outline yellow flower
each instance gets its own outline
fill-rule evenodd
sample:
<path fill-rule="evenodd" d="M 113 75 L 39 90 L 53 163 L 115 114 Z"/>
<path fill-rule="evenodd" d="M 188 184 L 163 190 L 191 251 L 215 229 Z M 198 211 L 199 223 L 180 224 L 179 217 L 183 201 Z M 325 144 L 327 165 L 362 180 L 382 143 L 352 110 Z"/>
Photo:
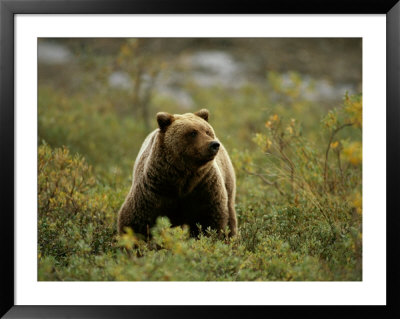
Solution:
<path fill-rule="evenodd" d="M 343 149 L 343 154 L 344 158 L 348 160 L 351 164 L 356 166 L 357 165 L 361 164 L 362 160 L 362 146 L 360 142 L 353 142 L 349 144 Z"/>
<path fill-rule="evenodd" d="M 340 144 L 338 143 L 340 142 L 336 141 L 332 143 L 331 143 L 330 147 L 333 149 L 338 148 L 336 147 Z"/>
<path fill-rule="evenodd" d="M 275 122 L 279 121 L 279 116 L 276 114 L 274 114 L 274 115 L 270 117 L 270 121 L 271 120 Z"/>

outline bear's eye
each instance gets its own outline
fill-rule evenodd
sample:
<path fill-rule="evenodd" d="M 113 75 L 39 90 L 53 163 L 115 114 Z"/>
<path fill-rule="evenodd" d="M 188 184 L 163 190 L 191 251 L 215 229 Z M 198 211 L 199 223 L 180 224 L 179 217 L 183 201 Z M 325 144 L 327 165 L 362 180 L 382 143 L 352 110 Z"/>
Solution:
<path fill-rule="evenodd" d="M 195 129 L 194 131 L 192 131 L 188 134 L 192 137 L 196 137 L 197 136 L 197 132 Z"/>
<path fill-rule="evenodd" d="M 206 131 L 206 134 L 211 137 L 212 137 L 211 131 Z"/>

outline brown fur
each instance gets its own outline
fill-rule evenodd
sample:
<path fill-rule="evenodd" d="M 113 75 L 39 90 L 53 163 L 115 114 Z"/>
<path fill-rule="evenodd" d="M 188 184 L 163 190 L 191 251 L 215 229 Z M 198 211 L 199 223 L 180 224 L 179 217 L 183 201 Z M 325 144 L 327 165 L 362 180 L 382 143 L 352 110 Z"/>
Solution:
<path fill-rule="evenodd" d="M 148 136 L 142 146 L 134 165 L 132 186 L 118 214 L 118 229 L 121 234 L 125 227 L 131 227 L 135 233 L 140 233 L 146 235 L 158 216 L 168 216 L 173 226 L 187 224 L 190 228 L 191 234 L 195 236 L 198 232 L 196 224 L 200 224 L 203 230 L 210 227 L 219 231 L 229 226 L 231 236 L 236 235 L 237 231 L 236 213 L 234 206 L 236 188 L 234 170 L 227 152 L 221 143 L 217 153 L 213 154 L 209 143 L 219 142 L 211 126 L 208 122 L 208 111 L 204 109 L 198 112 L 179 115 L 173 115 L 166 113 L 157 113 L 157 119 L 159 127 Z"/>

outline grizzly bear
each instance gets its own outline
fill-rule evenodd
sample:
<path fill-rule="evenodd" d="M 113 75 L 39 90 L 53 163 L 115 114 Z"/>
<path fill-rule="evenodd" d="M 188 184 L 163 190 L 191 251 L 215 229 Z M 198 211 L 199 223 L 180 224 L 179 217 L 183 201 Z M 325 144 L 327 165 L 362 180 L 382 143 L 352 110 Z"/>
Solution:
<path fill-rule="evenodd" d="M 158 128 L 148 135 L 143 144 L 136 159 L 133 170 L 133 180 L 131 188 L 118 214 L 118 233 L 123 233 L 126 227 L 130 227 L 137 234 L 149 235 L 149 230 L 155 223 L 158 216 L 167 216 L 173 226 L 188 225 L 192 236 L 197 236 L 199 232 L 198 225 L 204 230 L 209 227 L 219 232 L 229 227 L 229 236 L 237 235 L 237 222 L 235 208 L 235 194 L 236 190 L 234 170 L 230 159 L 226 150 L 216 136 L 212 127 L 208 122 L 209 112 L 205 108 L 195 113 L 177 114 L 173 115 L 163 112 L 157 113 Z"/>

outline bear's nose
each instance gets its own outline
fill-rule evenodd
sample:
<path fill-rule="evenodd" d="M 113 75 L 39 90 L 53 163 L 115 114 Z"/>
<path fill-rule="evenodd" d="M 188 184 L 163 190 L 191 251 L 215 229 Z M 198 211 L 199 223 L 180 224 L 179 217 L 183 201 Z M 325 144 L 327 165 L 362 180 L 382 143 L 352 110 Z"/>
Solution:
<path fill-rule="evenodd" d="M 210 146 L 210 148 L 213 152 L 217 152 L 219 150 L 220 144 L 220 143 L 216 141 L 212 141 L 214 142 L 211 142 L 209 148 Z"/>

